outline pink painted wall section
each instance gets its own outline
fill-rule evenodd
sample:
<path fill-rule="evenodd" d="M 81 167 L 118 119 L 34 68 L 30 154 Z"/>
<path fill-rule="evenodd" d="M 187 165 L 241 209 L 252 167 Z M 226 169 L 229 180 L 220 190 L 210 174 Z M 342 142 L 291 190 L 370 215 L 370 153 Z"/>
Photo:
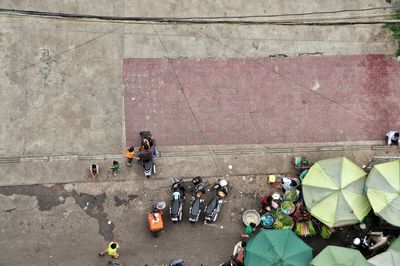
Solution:
<path fill-rule="evenodd" d="M 125 118 L 127 143 L 137 145 L 139 130 L 150 129 L 161 145 L 235 144 L 276 143 L 296 143 L 365 140 L 381 140 L 388 129 L 400 129 L 400 64 L 389 56 L 368 55 L 366 56 L 332 56 L 281 58 L 237 59 L 124 59 Z"/>

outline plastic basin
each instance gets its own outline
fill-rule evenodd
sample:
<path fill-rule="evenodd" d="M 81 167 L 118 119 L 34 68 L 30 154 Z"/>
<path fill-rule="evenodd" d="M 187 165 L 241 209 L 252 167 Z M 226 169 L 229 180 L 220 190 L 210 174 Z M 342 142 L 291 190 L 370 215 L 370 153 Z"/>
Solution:
<path fill-rule="evenodd" d="M 247 210 L 243 213 L 242 218 L 243 223 L 247 226 L 251 223 L 255 223 L 258 226 L 260 223 L 261 218 L 260 217 L 259 213 L 255 210 Z"/>

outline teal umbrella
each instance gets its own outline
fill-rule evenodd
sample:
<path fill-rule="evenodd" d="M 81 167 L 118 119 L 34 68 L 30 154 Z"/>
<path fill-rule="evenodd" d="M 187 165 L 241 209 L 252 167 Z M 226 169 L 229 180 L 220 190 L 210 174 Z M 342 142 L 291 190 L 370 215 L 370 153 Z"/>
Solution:
<path fill-rule="evenodd" d="M 392 242 L 391 243 L 389 248 L 396 251 L 400 252 L 400 237 L 397 238 L 397 239 Z"/>
<path fill-rule="evenodd" d="M 332 246 L 328 245 L 310 262 L 310 266 L 367 266 L 371 266 L 359 251 L 354 249 L 347 248 L 336 246 Z"/>
<path fill-rule="evenodd" d="M 302 240 L 298 237 L 290 230 L 269 230 L 261 229 L 254 238 L 250 240 L 246 247 L 244 263 L 247 266 L 308 266 L 312 258 L 312 249 Z"/>

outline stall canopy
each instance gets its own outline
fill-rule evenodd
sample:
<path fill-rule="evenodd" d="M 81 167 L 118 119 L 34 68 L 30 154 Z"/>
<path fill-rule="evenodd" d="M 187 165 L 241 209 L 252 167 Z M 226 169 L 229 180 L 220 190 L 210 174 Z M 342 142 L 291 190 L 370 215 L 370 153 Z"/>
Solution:
<path fill-rule="evenodd" d="M 397 239 L 393 241 L 390 245 L 390 249 L 400 252 L 400 237 L 397 238 Z"/>
<path fill-rule="evenodd" d="M 278 265 L 283 266 L 304 266 L 308 265 L 312 258 L 312 249 L 302 240 L 298 237 L 290 230 L 271 230 L 261 229 L 261 231 L 256 234 L 248 243 L 245 250 L 245 254 L 244 265 L 249 266 L 274 266 Z"/>
<path fill-rule="evenodd" d="M 310 262 L 310 266 L 370 266 L 373 264 L 368 263 L 366 259 L 363 256 L 358 250 L 352 249 L 336 246 L 332 246 L 328 245 Z"/>
<path fill-rule="evenodd" d="M 375 213 L 391 224 L 396 226 L 400 226 L 400 160 L 396 160 L 390 162 L 374 165 L 367 179 L 366 184 L 367 196 Z"/>
<path fill-rule="evenodd" d="M 334 227 L 358 223 L 367 215 L 371 208 L 370 204 L 364 192 L 364 187 L 366 179 L 366 172 L 361 168 L 345 157 L 341 157 L 318 161 L 312 166 L 302 182 L 302 186 L 305 203 L 311 214 L 329 227 Z"/>

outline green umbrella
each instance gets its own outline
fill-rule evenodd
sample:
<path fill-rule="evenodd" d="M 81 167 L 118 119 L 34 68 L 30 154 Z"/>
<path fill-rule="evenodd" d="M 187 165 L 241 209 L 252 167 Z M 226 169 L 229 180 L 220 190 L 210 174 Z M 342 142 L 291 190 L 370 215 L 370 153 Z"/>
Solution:
<path fill-rule="evenodd" d="M 367 261 L 376 266 L 400 266 L 400 252 L 392 249 L 388 249 L 388 250 L 373 257 Z"/>
<path fill-rule="evenodd" d="M 336 246 L 332 246 L 328 245 L 310 262 L 310 266 L 366 266 L 370 266 L 371 264 L 367 262 L 367 261 L 363 256 L 358 250 L 352 249 Z"/>
<path fill-rule="evenodd" d="M 399 237 L 391 243 L 389 248 L 396 251 L 400 252 L 400 237 Z"/>
<path fill-rule="evenodd" d="M 250 240 L 245 249 L 245 254 L 244 265 L 249 266 L 304 266 L 308 265 L 312 258 L 312 249 L 302 240 L 298 237 L 290 230 L 269 230 L 261 229 L 254 238 Z"/>
<path fill-rule="evenodd" d="M 345 157 L 341 157 L 318 161 L 312 166 L 305 177 L 302 183 L 303 194 L 305 203 L 311 214 L 329 227 L 334 227 L 358 223 L 368 214 L 371 208 L 370 204 L 363 190 L 366 178 L 366 172 L 351 161 Z"/>
<path fill-rule="evenodd" d="M 366 181 L 367 195 L 370 202 L 375 213 L 391 224 L 396 226 L 400 226 L 400 160 L 396 160 L 389 162 L 375 165 L 372 169 Z"/>

